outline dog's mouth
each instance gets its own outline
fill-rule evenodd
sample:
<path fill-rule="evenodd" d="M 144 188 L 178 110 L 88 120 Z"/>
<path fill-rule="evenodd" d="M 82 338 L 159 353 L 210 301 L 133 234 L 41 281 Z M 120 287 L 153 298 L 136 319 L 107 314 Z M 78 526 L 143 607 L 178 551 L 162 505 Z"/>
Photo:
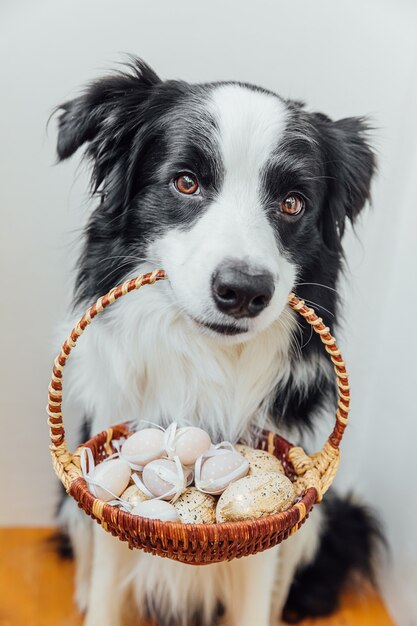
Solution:
<path fill-rule="evenodd" d="M 248 332 L 248 327 L 232 324 L 224 324 L 209 322 L 204 320 L 200 320 L 193 317 L 193 321 L 199 326 L 206 329 L 218 334 L 225 335 L 233 336 L 241 334 Z"/>

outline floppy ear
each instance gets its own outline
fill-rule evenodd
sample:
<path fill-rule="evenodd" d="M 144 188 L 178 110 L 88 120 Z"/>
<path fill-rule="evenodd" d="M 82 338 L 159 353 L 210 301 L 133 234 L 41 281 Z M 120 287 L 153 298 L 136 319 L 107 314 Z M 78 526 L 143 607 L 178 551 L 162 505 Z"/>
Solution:
<path fill-rule="evenodd" d="M 353 223 L 370 197 L 371 180 L 376 168 L 376 164 L 374 152 L 368 143 L 366 135 L 369 127 L 363 118 L 348 118 L 333 122 L 324 115 L 316 114 L 316 118 L 323 150 L 323 163 L 327 184 L 327 189 L 321 226 L 325 243 L 330 249 L 341 250 L 341 239 L 344 233 L 346 218 Z"/>
<path fill-rule="evenodd" d="M 141 112 L 154 87 L 161 82 L 155 72 L 144 62 L 135 58 L 128 67 L 128 71 L 114 74 L 91 83 L 81 96 L 59 106 L 57 152 L 60 161 L 69 157 L 79 148 L 87 142 L 86 156 L 93 160 L 93 179 L 92 186 L 95 191 L 116 163 L 122 151 L 126 152 L 127 144 L 138 128 Z"/>

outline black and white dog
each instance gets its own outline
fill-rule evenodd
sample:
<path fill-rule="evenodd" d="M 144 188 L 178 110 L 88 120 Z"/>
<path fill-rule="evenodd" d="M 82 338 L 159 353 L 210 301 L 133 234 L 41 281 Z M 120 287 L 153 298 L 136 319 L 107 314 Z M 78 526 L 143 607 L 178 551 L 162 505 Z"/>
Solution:
<path fill-rule="evenodd" d="M 165 268 L 170 279 L 125 297 L 106 312 L 82 338 L 69 365 L 66 387 L 79 401 L 92 434 L 129 418 L 168 424 L 171 420 L 192 422 L 206 428 L 214 439 L 234 441 L 246 437 L 254 425 L 275 428 L 286 436 L 294 429 L 311 429 L 323 411 L 333 411 L 335 398 L 332 369 L 318 340 L 285 304 L 291 290 L 319 305 L 326 321 L 332 327 L 337 311 L 336 288 L 343 257 L 341 242 L 346 220 L 354 221 L 369 197 L 375 160 L 367 141 L 365 121 L 353 117 L 334 122 L 323 114 L 307 112 L 303 105 L 252 85 L 231 82 L 200 84 L 161 80 L 145 63 L 134 59 L 125 72 L 112 74 L 89 85 L 81 96 L 60 106 L 58 156 L 64 160 L 84 144 L 92 167 L 92 190 L 102 198 L 89 219 L 83 251 L 79 260 L 74 306 L 81 312 L 102 294 L 126 278 L 157 267 Z M 369 574 L 374 527 L 364 508 L 330 496 L 300 531 L 280 546 L 257 555 L 223 564 L 197 568 L 134 551 L 110 536 L 80 513 L 68 498 L 60 513 L 70 537 L 77 561 L 76 596 L 79 607 L 87 613 L 86 626 L 116 626 L 122 623 L 122 610 L 129 595 L 139 616 L 148 614 L 163 625 L 196 623 L 209 626 L 221 619 L 232 626 L 275 625 L 282 614 L 293 622 L 306 615 L 330 612 L 336 606 L 339 589 L 354 569 Z"/>

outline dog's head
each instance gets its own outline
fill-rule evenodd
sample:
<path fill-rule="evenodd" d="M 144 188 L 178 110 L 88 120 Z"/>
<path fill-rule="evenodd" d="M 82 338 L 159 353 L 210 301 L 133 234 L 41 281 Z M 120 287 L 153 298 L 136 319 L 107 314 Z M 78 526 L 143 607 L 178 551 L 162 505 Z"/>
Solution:
<path fill-rule="evenodd" d="M 341 240 L 347 218 L 353 222 L 369 197 L 371 179 L 374 169 L 374 156 L 365 139 L 366 125 L 362 119 L 352 118 L 334 122 L 324 115 L 307 112 L 301 104 L 283 99 L 266 90 L 238 83 L 189 84 L 177 81 L 161 81 L 150 68 L 136 60 L 126 73 L 112 75 L 89 85 L 84 94 L 60 107 L 58 153 L 62 160 L 87 143 L 86 154 L 92 163 L 93 192 L 99 191 L 103 200 L 91 216 L 79 278 L 79 297 L 91 299 L 117 283 L 143 261 L 165 268 L 170 278 L 172 302 L 203 331 L 241 341 L 268 326 L 281 315 L 289 293 L 298 283 L 315 282 L 334 288 L 342 257 Z"/>

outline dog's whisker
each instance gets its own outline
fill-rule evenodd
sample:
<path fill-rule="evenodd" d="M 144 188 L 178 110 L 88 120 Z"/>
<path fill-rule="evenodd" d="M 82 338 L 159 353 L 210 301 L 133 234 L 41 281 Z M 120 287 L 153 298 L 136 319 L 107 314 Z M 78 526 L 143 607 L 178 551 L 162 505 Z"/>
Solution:
<path fill-rule="evenodd" d="M 332 312 L 323 306 L 313 301 L 308 299 L 304 299 L 305 302 L 308 303 L 314 307 L 317 307 L 323 310 L 327 313 L 334 318 L 336 316 Z"/>
<path fill-rule="evenodd" d="M 103 258 L 103 262 L 104 261 L 115 259 L 131 259 L 139 261 L 139 262 L 147 260 L 145 257 L 140 257 L 136 255 L 133 255 L 126 254 L 122 255 L 111 255 Z"/>
<path fill-rule="evenodd" d="M 119 270 L 128 265 L 130 263 L 129 259 L 124 262 L 119 264 L 111 270 L 103 277 L 98 281 L 98 285 L 102 285 L 108 278 L 114 274 Z"/>
<path fill-rule="evenodd" d="M 316 286 L 324 288 L 332 291 L 339 295 L 338 291 L 335 289 L 329 286 L 325 285 L 321 283 L 309 282 L 301 282 L 303 283 L 298 283 L 294 286 L 296 287 L 301 286 Z"/>
<path fill-rule="evenodd" d="M 298 358 L 302 359 L 301 347 L 294 333 L 294 328 L 291 328 L 290 323 L 289 325 L 289 320 L 285 318 L 285 313 L 279 318 L 279 322 L 282 326 L 284 330 L 288 333 L 290 344 L 294 350 Z"/>
<path fill-rule="evenodd" d="M 134 255 L 115 255 L 113 256 L 106 257 L 103 261 L 115 259 L 123 259 L 124 261 L 114 266 L 98 283 L 99 285 L 104 283 L 108 278 L 122 268 L 128 265 L 131 261 L 135 261 L 138 263 L 142 263 L 147 262 L 147 263 L 155 265 L 155 267 L 159 265 L 157 261 L 150 258 L 143 257 L 139 257 Z"/>
<path fill-rule="evenodd" d="M 310 335 L 306 343 L 304 343 L 301 347 L 301 349 L 304 349 L 310 342 L 313 336 L 314 331 L 312 326 L 310 326 Z"/>
<path fill-rule="evenodd" d="M 285 311 L 282 316 L 288 324 L 290 320 L 296 324 L 296 328 L 300 335 L 300 341 L 293 335 L 299 349 L 297 351 L 299 358 L 302 358 L 302 350 L 308 345 L 311 340 L 313 336 L 313 329 L 310 325 L 310 334 L 308 340 L 303 344 L 303 327 L 298 320 L 293 318 L 289 312 Z M 295 329 L 291 329 L 294 334 Z"/>

